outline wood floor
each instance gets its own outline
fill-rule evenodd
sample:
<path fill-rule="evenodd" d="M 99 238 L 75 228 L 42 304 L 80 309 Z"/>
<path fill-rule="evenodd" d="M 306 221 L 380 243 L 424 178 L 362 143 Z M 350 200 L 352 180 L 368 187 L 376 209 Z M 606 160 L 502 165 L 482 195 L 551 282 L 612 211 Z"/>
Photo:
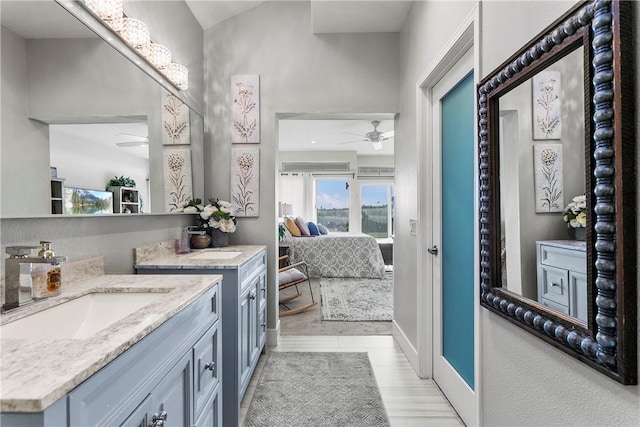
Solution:
<path fill-rule="evenodd" d="M 280 336 L 279 346 L 269 347 L 267 351 L 288 351 L 351 352 L 363 351 L 368 352 L 381 395 L 392 427 L 435 426 L 441 427 L 465 426 L 433 381 L 418 378 L 402 352 L 391 336 Z M 263 354 L 259 362 L 241 405 L 240 424 L 242 426 L 258 380 L 266 359 Z"/>

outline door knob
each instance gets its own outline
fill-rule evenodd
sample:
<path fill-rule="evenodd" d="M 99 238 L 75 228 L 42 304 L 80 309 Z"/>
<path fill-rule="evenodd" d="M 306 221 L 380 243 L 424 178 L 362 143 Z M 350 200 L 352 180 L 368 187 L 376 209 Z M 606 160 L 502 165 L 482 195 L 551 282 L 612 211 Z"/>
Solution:
<path fill-rule="evenodd" d="M 427 249 L 427 252 L 433 255 L 437 255 L 439 250 L 438 251 L 438 247 L 435 245 L 432 247 Z"/>

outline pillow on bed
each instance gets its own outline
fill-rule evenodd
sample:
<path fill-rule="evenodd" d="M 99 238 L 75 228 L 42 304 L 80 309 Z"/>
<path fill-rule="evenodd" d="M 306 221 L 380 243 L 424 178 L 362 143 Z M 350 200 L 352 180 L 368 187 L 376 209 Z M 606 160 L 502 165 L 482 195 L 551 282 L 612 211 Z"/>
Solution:
<path fill-rule="evenodd" d="M 310 236 L 310 232 L 308 227 L 306 223 L 302 217 L 296 217 L 295 222 L 302 236 Z"/>
<path fill-rule="evenodd" d="M 315 223 L 311 222 L 308 222 L 307 225 L 311 235 L 313 236 L 317 236 L 320 235 L 318 228 Z"/>
<path fill-rule="evenodd" d="M 306 276 L 299 270 L 295 268 L 291 268 L 291 269 L 278 273 L 279 286 L 299 280 L 306 279 Z"/>
<path fill-rule="evenodd" d="M 323 225 L 322 224 L 318 224 L 318 229 L 320 233 L 321 234 L 325 235 L 329 234 L 329 230 Z"/>
<path fill-rule="evenodd" d="M 286 218 L 285 221 L 285 225 L 292 235 L 293 236 L 298 237 L 302 236 L 300 230 L 296 224 L 295 220 L 291 218 Z"/>

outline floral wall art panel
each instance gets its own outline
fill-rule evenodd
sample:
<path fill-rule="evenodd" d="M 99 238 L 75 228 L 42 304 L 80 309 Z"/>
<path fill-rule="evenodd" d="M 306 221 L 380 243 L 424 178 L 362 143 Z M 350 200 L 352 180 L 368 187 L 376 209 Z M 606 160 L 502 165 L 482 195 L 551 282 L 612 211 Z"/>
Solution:
<path fill-rule="evenodd" d="M 237 217 L 259 217 L 259 148 L 233 148 L 231 158 L 231 202 Z"/>
<path fill-rule="evenodd" d="M 259 115 L 260 111 L 259 96 L 259 75 L 236 75 L 231 77 L 231 88 L 232 110 L 231 131 L 232 143 L 260 143 L 260 119 Z"/>
<path fill-rule="evenodd" d="M 532 77 L 533 87 L 533 140 L 547 140 L 560 139 L 562 130 L 561 113 L 561 73 L 558 71 L 543 71 Z"/>
<path fill-rule="evenodd" d="M 179 211 L 192 197 L 192 179 L 191 152 L 190 148 L 165 148 L 163 152 L 164 187 L 165 199 L 165 208 L 166 212 L 170 212 Z"/>
<path fill-rule="evenodd" d="M 162 107 L 162 141 L 163 145 L 179 145 L 190 144 L 190 114 L 188 106 L 179 99 L 167 91 L 163 90 Z"/>
<path fill-rule="evenodd" d="M 538 144 L 534 146 L 534 162 L 535 186 L 536 208 L 536 213 L 562 212 L 564 205 L 562 144 Z"/>

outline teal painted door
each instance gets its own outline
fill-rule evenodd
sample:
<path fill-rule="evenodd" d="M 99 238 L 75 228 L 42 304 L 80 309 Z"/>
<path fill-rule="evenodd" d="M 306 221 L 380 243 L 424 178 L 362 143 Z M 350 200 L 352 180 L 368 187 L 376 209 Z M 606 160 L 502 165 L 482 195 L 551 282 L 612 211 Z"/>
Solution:
<path fill-rule="evenodd" d="M 472 389 L 474 389 L 474 213 L 474 80 L 471 72 L 441 99 L 441 166 L 442 174 L 441 178 L 442 270 L 442 355 Z"/>

